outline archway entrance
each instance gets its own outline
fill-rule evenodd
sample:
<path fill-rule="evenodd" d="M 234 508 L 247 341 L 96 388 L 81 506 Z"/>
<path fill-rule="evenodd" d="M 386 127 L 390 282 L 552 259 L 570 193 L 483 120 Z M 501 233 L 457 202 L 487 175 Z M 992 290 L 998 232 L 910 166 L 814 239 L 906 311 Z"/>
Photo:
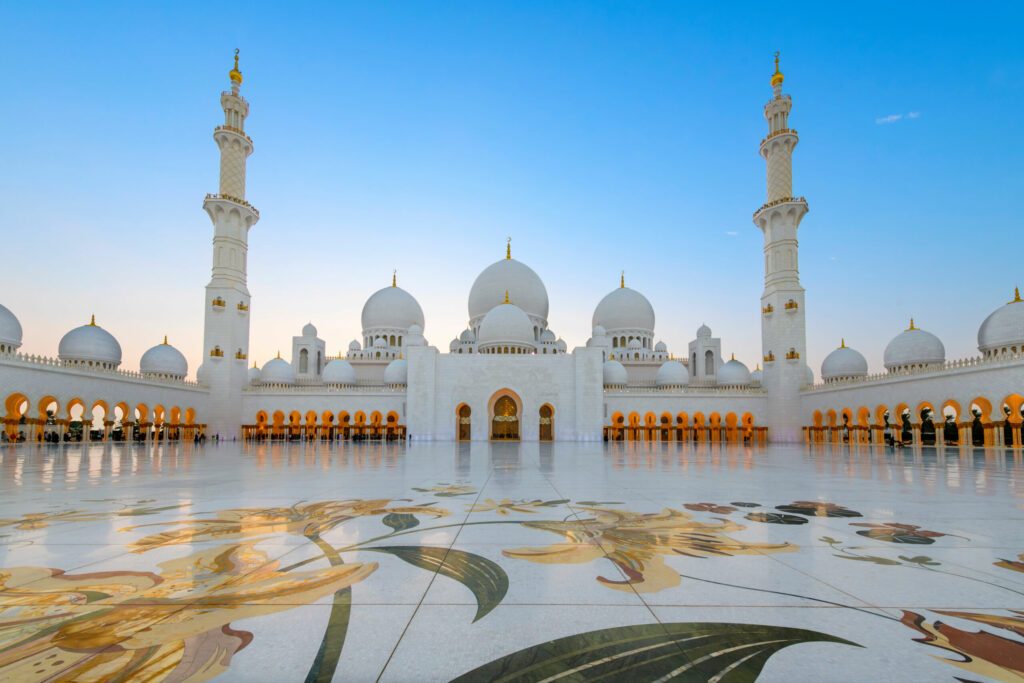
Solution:
<path fill-rule="evenodd" d="M 520 440 L 518 406 L 514 398 L 506 394 L 497 398 L 493 405 L 491 419 L 491 440 Z"/>
<path fill-rule="evenodd" d="M 553 441 L 553 409 L 550 405 L 546 404 L 540 407 L 539 416 L 539 441 Z"/>
<path fill-rule="evenodd" d="M 471 441 L 471 410 L 468 405 L 464 404 L 457 409 L 457 441 Z"/>

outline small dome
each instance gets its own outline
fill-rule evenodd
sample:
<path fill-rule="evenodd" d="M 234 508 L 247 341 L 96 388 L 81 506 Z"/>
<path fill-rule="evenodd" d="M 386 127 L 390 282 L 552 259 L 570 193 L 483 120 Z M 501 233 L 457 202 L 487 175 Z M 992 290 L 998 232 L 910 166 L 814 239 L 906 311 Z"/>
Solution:
<path fill-rule="evenodd" d="M 505 344 L 511 344 L 519 346 L 534 346 L 533 325 L 526 313 L 515 304 L 506 303 L 493 308 L 484 316 L 479 329 L 478 342 L 481 347 Z"/>
<path fill-rule="evenodd" d="M 763 377 L 763 371 L 758 367 L 753 371 L 751 373 L 751 382 L 754 384 L 761 384 Z"/>
<path fill-rule="evenodd" d="M 628 348 L 632 350 L 637 350 L 642 348 L 642 344 L 640 340 L 636 338 L 629 340 L 628 344 Z"/>
<path fill-rule="evenodd" d="M 523 263 L 509 257 L 496 262 L 487 267 L 478 275 L 471 288 L 468 301 L 468 309 L 470 320 L 475 320 L 485 315 L 495 307 L 502 305 L 506 291 L 518 307 L 526 313 L 542 320 L 546 320 L 549 308 L 548 294 L 542 281 L 534 271 Z"/>
<path fill-rule="evenodd" d="M 992 312 L 983 322 L 978 331 L 977 337 L 979 350 L 984 354 L 1012 349 L 1018 352 L 1024 351 L 1024 303 L 1017 289 L 1013 300 Z M 0 343 L 3 342 L 2 322 L 0 322 Z"/>
<path fill-rule="evenodd" d="M 88 362 L 111 365 L 115 367 L 120 364 L 122 353 L 120 345 L 110 333 L 95 324 L 94 316 L 92 322 L 70 331 L 60 340 L 58 354 L 60 360 L 77 363 Z"/>
<path fill-rule="evenodd" d="M 945 349 L 940 339 L 931 333 L 916 327 L 912 318 L 909 328 L 890 341 L 884 352 L 884 365 L 886 369 L 891 371 L 899 369 L 944 363 L 945 359 Z"/>
<path fill-rule="evenodd" d="M 603 370 L 603 380 L 605 386 L 625 386 L 628 382 L 628 374 L 625 368 L 620 362 L 613 360 L 604 361 Z"/>
<path fill-rule="evenodd" d="M 360 342 L 356 340 L 352 340 L 348 347 L 349 351 L 361 351 L 361 346 Z"/>
<path fill-rule="evenodd" d="M 16 349 L 21 346 L 23 337 L 23 331 L 19 321 L 15 315 L 8 309 L 0 304 L 0 345 L 10 346 Z"/>
<path fill-rule="evenodd" d="M 553 343 L 556 341 L 556 337 L 554 333 L 549 329 L 545 329 L 540 335 L 540 341 L 544 343 Z"/>
<path fill-rule="evenodd" d="M 175 377 L 181 379 L 187 375 L 187 361 L 181 352 L 169 344 L 165 336 L 163 343 L 151 348 L 144 353 L 140 361 L 140 370 L 143 375 L 157 375 Z"/>
<path fill-rule="evenodd" d="M 559 351 L 563 352 L 563 353 L 567 351 L 567 343 L 563 339 L 559 338 L 556 342 L 556 346 Z"/>
<path fill-rule="evenodd" d="M 261 379 L 261 372 L 259 368 L 254 365 L 254 366 L 248 370 L 248 380 L 249 384 L 256 384 L 260 383 Z"/>
<path fill-rule="evenodd" d="M 459 337 L 459 341 L 467 343 L 475 343 L 476 337 L 472 329 L 466 328 L 468 329 L 463 330 Z"/>
<path fill-rule="evenodd" d="M 318 333 L 317 328 L 310 322 L 303 326 L 302 331 L 302 337 L 316 337 Z"/>
<path fill-rule="evenodd" d="M 206 368 L 205 362 L 203 363 L 197 368 L 196 375 L 196 380 L 199 384 L 203 385 L 207 385 Z"/>
<path fill-rule="evenodd" d="M 656 376 L 656 383 L 658 387 L 669 386 L 682 386 L 687 384 L 689 380 L 689 376 L 687 368 L 679 361 L 671 360 L 662 364 L 659 369 Z"/>
<path fill-rule="evenodd" d="M 411 347 L 426 346 L 427 342 L 425 338 L 422 334 L 414 334 L 411 332 L 404 336 L 403 343 L 403 347 Z"/>
<path fill-rule="evenodd" d="M 592 337 L 603 337 L 607 335 L 607 331 L 605 327 L 601 325 L 595 325 L 592 330 Z"/>
<path fill-rule="evenodd" d="M 812 370 L 809 366 L 805 364 L 805 384 L 808 386 L 813 386 L 815 382 L 815 376 Z"/>
<path fill-rule="evenodd" d="M 373 343 L 373 347 L 379 349 L 388 347 L 388 342 L 382 337 L 378 337 L 380 338 L 375 339 Z"/>
<path fill-rule="evenodd" d="M 417 324 L 412 324 L 408 330 L 408 334 L 413 335 L 422 335 L 424 330 L 423 327 Z"/>
<path fill-rule="evenodd" d="M 596 307 L 592 320 L 592 326 L 601 326 L 610 331 L 625 330 L 641 330 L 652 334 L 655 323 L 655 314 L 653 308 L 647 298 L 636 290 L 622 286 L 612 291 L 603 298 Z"/>
<path fill-rule="evenodd" d="M 667 353 L 667 345 L 662 341 L 658 341 L 654 348 L 655 352 L 660 353 Z"/>
<path fill-rule="evenodd" d="M 423 312 L 419 304 L 414 297 L 402 288 L 395 286 L 390 286 L 379 290 L 369 297 L 362 310 L 361 319 L 364 335 L 367 330 L 380 329 L 392 329 L 407 330 L 414 324 L 421 328 L 421 333 L 425 326 Z"/>
<path fill-rule="evenodd" d="M 356 384 L 356 375 L 354 367 L 347 361 L 342 359 L 336 359 L 329 362 L 324 369 L 321 377 L 324 384 L 343 385 L 352 385 Z"/>
<path fill-rule="evenodd" d="M 702 324 L 698 329 L 695 336 L 699 339 L 704 339 L 712 337 L 712 331 L 706 324 Z"/>
<path fill-rule="evenodd" d="M 455 352 L 461 346 L 459 338 L 454 338 L 450 343 L 449 348 L 450 352 Z"/>
<path fill-rule="evenodd" d="M 387 385 L 405 385 L 407 382 L 407 361 L 404 359 L 397 359 L 389 363 L 384 372 L 384 383 Z"/>
<path fill-rule="evenodd" d="M 717 384 L 724 386 L 748 386 L 751 382 L 751 373 L 745 364 L 733 358 L 721 366 L 717 373 Z"/>
<path fill-rule="evenodd" d="M 291 385 L 295 383 L 295 375 L 291 364 L 278 357 L 267 362 L 263 367 L 261 371 L 261 383 L 266 384 Z"/>
<path fill-rule="evenodd" d="M 829 380 L 853 377 L 865 377 L 868 373 L 868 365 L 864 356 L 857 351 L 845 345 L 845 340 L 840 347 L 832 351 L 824 360 L 821 367 L 821 376 L 823 380 Z"/>

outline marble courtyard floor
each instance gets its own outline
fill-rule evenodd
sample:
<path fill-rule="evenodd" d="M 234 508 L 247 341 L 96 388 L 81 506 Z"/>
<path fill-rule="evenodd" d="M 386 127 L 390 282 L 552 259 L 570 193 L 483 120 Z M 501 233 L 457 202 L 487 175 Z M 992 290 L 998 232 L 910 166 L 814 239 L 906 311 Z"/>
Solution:
<path fill-rule="evenodd" d="M 915 450 L 709 447 L 673 444 L 273 444 L 7 447 L 0 449 L 0 681 L 174 680 L 307 681 L 671 680 L 694 681 L 1010 681 L 1024 678 L 1024 468 L 1020 453 L 966 449 Z"/>

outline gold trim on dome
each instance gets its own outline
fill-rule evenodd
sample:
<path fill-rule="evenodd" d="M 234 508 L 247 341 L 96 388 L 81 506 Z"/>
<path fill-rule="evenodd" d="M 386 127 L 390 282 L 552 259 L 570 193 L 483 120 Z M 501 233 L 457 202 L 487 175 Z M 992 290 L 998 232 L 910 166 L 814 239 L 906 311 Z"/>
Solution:
<path fill-rule="evenodd" d="M 1019 287 L 1015 287 L 1014 294 L 1014 299 L 1008 303 L 1018 303 L 1024 301 L 1021 297 Z"/>

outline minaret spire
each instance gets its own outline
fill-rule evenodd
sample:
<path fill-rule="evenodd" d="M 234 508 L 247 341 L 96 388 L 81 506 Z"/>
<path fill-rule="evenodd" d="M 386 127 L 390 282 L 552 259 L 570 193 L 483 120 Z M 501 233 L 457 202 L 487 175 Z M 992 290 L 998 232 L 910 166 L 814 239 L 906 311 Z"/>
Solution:
<path fill-rule="evenodd" d="M 620 288 L 625 288 L 624 279 L 624 269 L 620 274 Z"/>
<path fill-rule="evenodd" d="M 506 257 L 507 261 L 511 259 L 511 237 L 508 237 L 507 240 Z"/>

